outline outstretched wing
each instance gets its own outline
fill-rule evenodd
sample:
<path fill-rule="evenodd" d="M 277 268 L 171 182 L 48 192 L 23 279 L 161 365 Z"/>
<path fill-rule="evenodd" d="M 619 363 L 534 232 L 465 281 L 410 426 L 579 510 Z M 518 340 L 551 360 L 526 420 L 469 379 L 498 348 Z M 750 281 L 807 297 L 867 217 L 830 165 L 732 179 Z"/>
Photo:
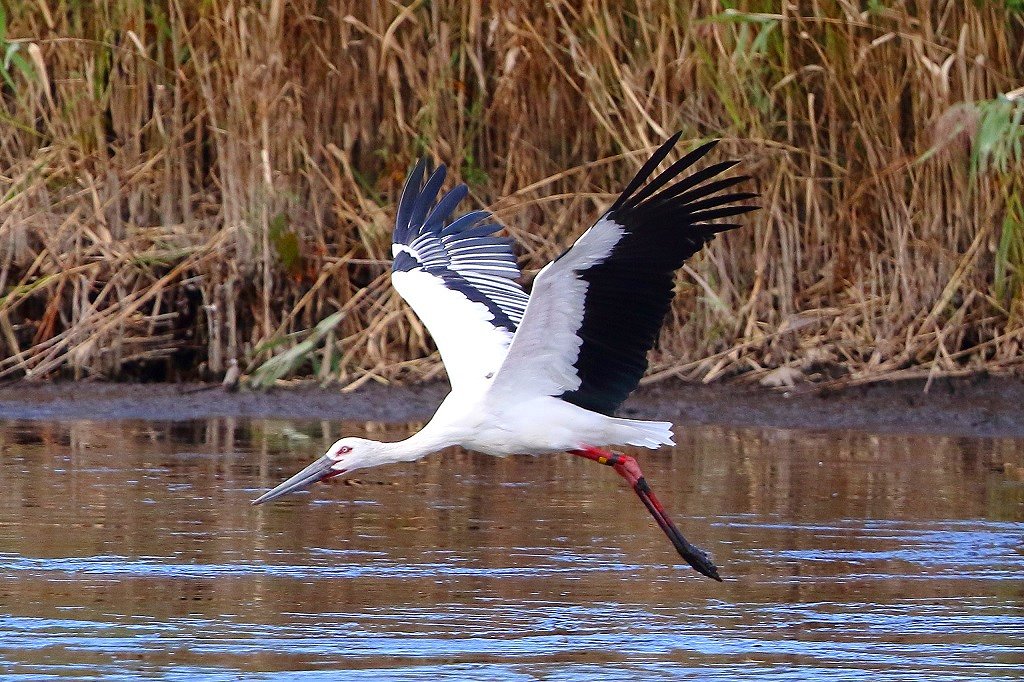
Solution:
<path fill-rule="evenodd" d="M 679 139 L 678 133 L 654 153 L 608 211 L 565 252 L 537 274 L 529 304 L 503 364 L 495 378 L 492 390 L 507 395 L 552 395 L 590 410 L 611 415 L 636 387 L 647 367 L 647 353 L 654 345 L 672 300 L 674 272 L 718 233 L 739 226 L 735 223 L 710 222 L 750 211 L 757 207 L 740 203 L 757 195 L 752 193 L 720 193 L 748 178 L 734 177 L 708 181 L 736 164 L 735 160 L 715 164 L 678 179 L 717 144 L 710 142 L 685 155 L 643 186 Z"/>
<path fill-rule="evenodd" d="M 422 159 L 409 174 L 400 200 L 393 238 L 392 285 L 411 306 L 430 332 L 440 352 L 453 389 L 489 379 L 501 364 L 525 310 L 528 297 L 516 280 L 521 275 L 510 245 L 512 240 L 491 236 L 500 226 L 488 221 L 490 214 L 485 211 L 473 211 L 449 222 L 449 218 L 469 190 L 462 183 L 436 199 L 446 174 L 445 166 L 439 166 L 424 183 L 426 163 Z"/>

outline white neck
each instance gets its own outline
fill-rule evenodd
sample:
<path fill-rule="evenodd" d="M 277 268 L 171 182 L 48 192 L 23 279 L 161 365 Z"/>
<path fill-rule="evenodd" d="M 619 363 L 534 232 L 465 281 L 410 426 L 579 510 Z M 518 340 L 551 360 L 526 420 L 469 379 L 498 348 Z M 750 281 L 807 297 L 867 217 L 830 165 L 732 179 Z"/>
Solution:
<path fill-rule="evenodd" d="M 432 428 L 429 422 L 425 427 L 408 438 L 400 441 L 392 442 L 379 442 L 375 465 L 415 461 L 453 444 L 452 440 L 446 436 L 441 428 Z"/>

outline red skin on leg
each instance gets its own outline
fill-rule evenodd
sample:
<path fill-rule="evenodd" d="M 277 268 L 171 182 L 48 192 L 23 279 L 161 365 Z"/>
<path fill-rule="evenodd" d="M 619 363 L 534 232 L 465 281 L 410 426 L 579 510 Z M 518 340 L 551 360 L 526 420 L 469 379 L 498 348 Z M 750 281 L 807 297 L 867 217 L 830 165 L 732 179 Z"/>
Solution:
<path fill-rule="evenodd" d="M 570 453 L 611 467 L 628 482 L 663 531 L 670 539 L 678 552 L 695 570 L 708 577 L 721 581 L 717 568 L 704 552 L 686 540 L 670 518 L 664 508 L 647 483 L 636 459 L 628 455 L 607 451 L 591 446 L 584 446 L 580 449 L 569 451 Z"/>

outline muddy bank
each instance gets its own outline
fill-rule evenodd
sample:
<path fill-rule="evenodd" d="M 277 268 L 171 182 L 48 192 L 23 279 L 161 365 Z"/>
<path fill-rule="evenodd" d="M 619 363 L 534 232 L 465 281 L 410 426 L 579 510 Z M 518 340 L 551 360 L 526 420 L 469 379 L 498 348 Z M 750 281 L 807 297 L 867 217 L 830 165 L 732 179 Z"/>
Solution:
<path fill-rule="evenodd" d="M 620 411 L 623 416 L 671 420 L 681 425 L 701 424 L 810 429 L 849 429 L 885 432 L 1004 437 L 1024 437 L 1024 383 L 1021 379 L 987 378 L 935 382 L 925 394 L 923 382 L 890 383 L 826 392 L 811 390 L 780 392 L 742 384 L 700 385 L 669 384 L 643 388 Z M 219 388 L 198 385 L 63 383 L 37 385 L 21 383 L 0 388 L 0 419 L 93 420 L 128 419 L 184 420 L 220 416 L 272 417 L 395 422 L 427 420 L 448 390 L 444 383 L 413 387 L 368 386 L 350 393 L 311 385 L 259 393 L 248 392 L 226 393 Z"/>
<path fill-rule="evenodd" d="M 14 384 L 0 388 L 0 418 L 63 420 L 68 419 L 129 419 L 184 420 L 214 417 L 273 417 L 392 422 L 407 422 L 429 418 L 448 390 L 447 384 L 394 388 L 375 385 L 347 393 L 313 384 L 255 392 L 242 389 L 234 393 L 224 392 L 219 384 L 178 384 L 76 383 L 67 382 L 50 384 Z"/>
<path fill-rule="evenodd" d="M 654 386 L 636 395 L 624 407 L 622 415 L 667 418 L 679 424 L 706 424 L 822 430 L 846 429 L 876 432 L 989 437 L 1024 437 L 1024 380 L 1003 376 L 935 381 L 925 393 L 925 381 L 883 383 L 832 391 L 809 389 L 783 392 L 755 386 L 724 384 L 706 386 L 682 385 Z"/>

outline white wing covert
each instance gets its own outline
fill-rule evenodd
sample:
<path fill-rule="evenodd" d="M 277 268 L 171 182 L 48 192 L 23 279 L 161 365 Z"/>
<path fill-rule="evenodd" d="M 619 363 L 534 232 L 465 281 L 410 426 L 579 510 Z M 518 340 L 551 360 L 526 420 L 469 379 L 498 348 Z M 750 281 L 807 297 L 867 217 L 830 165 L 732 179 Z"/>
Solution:
<path fill-rule="evenodd" d="M 463 388 L 489 379 L 501 364 L 525 310 L 528 296 L 516 280 L 521 274 L 511 248 L 511 240 L 492 236 L 501 227 L 487 220 L 491 215 L 485 211 L 472 211 L 449 222 L 450 216 L 469 190 L 462 183 L 436 199 L 446 174 L 445 166 L 439 166 L 423 184 L 427 164 L 421 159 L 408 176 L 399 205 L 393 239 L 392 285 L 410 305 L 429 331 L 439 350 L 453 388 Z"/>

